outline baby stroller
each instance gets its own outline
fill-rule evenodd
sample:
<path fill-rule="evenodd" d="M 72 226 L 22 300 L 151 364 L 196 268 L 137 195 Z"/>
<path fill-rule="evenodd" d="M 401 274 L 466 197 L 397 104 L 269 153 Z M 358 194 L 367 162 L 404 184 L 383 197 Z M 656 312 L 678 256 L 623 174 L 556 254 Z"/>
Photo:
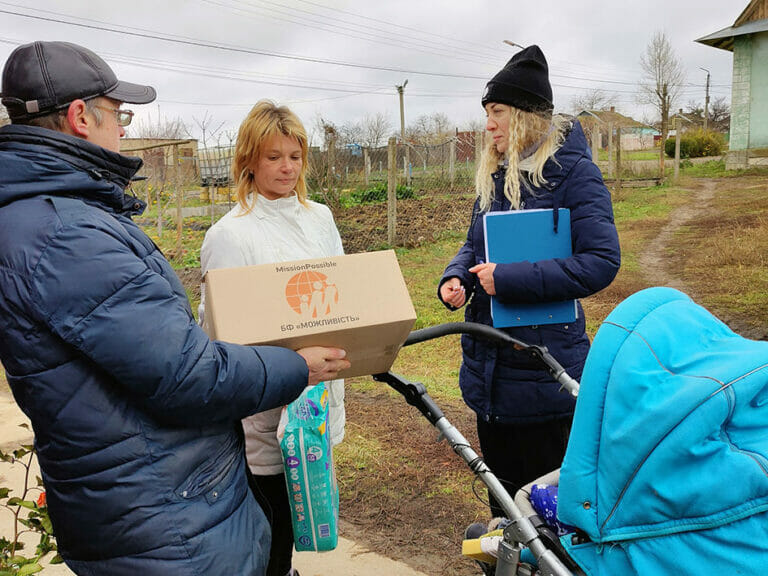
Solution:
<path fill-rule="evenodd" d="M 543 348 L 527 345 L 485 325 L 448 324 L 412 332 L 406 346 L 451 333 L 467 333 L 512 344 L 542 360 L 567 393 L 579 393 L 569 443 L 559 477 L 558 519 L 574 528 L 574 532 L 553 539 L 550 531 L 522 513 L 519 507 L 460 433 L 448 422 L 421 385 L 389 373 L 374 376 L 402 393 L 442 434 L 500 502 L 511 522 L 504 530 L 498 551 L 496 576 L 551 575 L 599 575 L 762 574 L 768 568 L 768 343 L 744 339 L 681 292 L 668 288 L 648 288 L 626 299 L 608 316 L 595 337 L 579 386 Z"/>

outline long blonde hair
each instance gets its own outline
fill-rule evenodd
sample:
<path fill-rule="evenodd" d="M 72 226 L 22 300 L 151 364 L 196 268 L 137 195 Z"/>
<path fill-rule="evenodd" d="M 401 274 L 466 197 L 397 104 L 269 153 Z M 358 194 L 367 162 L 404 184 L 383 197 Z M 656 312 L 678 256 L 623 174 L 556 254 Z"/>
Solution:
<path fill-rule="evenodd" d="M 232 166 L 233 177 L 239 204 L 246 212 L 250 212 L 255 204 L 258 194 L 254 194 L 250 205 L 247 198 L 253 192 L 257 192 L 254 175 L 249 166 L 260 156 L 262 147 L 273 136 L 282 135 L 295 138 L 301 147 L 302 165 L 295 191 L 298 199 L 303 205 L 307 204 L 306 174 L 308 169 L 308 141 L 305 128 L 297 116 L 287 106 L 278 106 L 270 100 L 260 100 L 251 110 L 239 128 Z"/>
<path fill-rule="evenodd" d="M 546 163 L 552 157 L 562 144 L 569 122 L 566 118 L 549 113 L 529 112 L 510 106 L 509 144 L 506 153 L 498 153 L 492 138 L 488 138 L 482 153 L 476 175 L 475 181 L 480 211 L 488 211 L 492 204 L 495 192 L 492 174 L 496 172 L 506 156 L 508 160 L 504 186 L 504 194 L 510 202 L 512 209 L 519 209 L 521 200 L 520 186 L 521 180 L 537 188 L 547 182 L 543 177 L 543 170 Z M 532 155 L 532 169 L 524 173 L 520 168 L 520 154 L 529 148 L 538 145 Z"/>

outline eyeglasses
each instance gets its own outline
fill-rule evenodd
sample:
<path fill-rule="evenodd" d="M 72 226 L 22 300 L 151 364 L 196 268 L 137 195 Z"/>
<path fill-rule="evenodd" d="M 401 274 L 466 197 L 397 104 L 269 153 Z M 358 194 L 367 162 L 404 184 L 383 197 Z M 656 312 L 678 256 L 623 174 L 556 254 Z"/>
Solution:
<path fill-rule="evenodd" d="M 130 110 L 121 109 L 102 106 L 98 105 L 92 106 L 106 111 L 110 111 L 115 113 L 117 122 L 119 126 L 124 127 L 130 125 L 134 114 L 134 112 Z"/>

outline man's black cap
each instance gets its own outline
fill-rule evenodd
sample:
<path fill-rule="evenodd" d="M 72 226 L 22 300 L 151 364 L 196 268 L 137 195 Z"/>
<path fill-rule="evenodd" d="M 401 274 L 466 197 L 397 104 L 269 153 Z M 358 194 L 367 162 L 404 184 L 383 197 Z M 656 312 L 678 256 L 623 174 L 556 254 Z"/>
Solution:
<path fill-rule="evenodd" d="M 104 60 L 88 49 L 72 43 L 54 41 L 50 42 L 38 41 L 17 47 L 6 61 L 2 77 L 2 103 L 7 109 L 11 120 L 31 119 L 66 107 L 76 99 L 86 100 L 101 96 L 106 96 L 122 102 L 141 104 L 152 102 L 157 96 L 153 87 L 119 81 L 113 71 Z"/>
<path fill-rule="evenodd" d="M 525 111 L 552 111 L 554 107 L 552 90 L 548 76 L 548 65 L 543 53 L 537 45 L 531 45 L 514 55 L 500 72 L 495 75 L 486 86 L 482 99 L 483 108 L 490 102 L 503 103 Z"/>

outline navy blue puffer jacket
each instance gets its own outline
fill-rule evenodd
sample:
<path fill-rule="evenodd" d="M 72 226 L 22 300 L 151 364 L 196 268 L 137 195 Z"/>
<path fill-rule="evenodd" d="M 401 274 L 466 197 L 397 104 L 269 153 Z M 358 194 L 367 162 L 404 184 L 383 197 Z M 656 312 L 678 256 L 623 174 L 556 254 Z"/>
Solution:
<path fill-rule="evenodd" d="M 296 398 L 307 382 L 307 365 L 297 353 L 281 348 L 240 346 L 210 341 L 194 321 L 182 284 L 155 245 L 127 216 L 144 208 L 141 202 L 124 194 L 124 188 L 142 163 L 64 134 L 34 127 L 5 126 L 0 131 L 0 357 L 17 403 L 31 420 L 51 517 L 62 556 L 77 574 L 121 576 L 262 575 L 267 563 L 270 537 L 265 517 L 248 490 L 240 418 L 286 403 Z"/>
<path fill-rule="evenodd" d="M 620 263 L 620 248 L 614 223 L 610 194 L 603 182 L 601 173 L 593 162 L 581 126 L 574 121 L 559 151 L 545 165 L 543 175 L 547 183 L 538 189 L 521 183 L 521 209 L 553 208 L 553 223 L 559 207 L 571 209 L 572 254 L 571 258 L 497 265 L 494 272 L 494 284 L 498 296 L 507 300 L 529 303 L 582 298 L 595 293 L 609 285 L 618 271 Z M 510 347 L 462 336 L 463 362 L 460 372 L 460 384 L 465 402 L 485 421 L 503 424 L 540 422 L 570 416 L 576 403 L 570 395 L 558 391 L 559 387 L 540 364 Z M 483 219 L 476 201 L 465 244 L 446 268 L 440 285 L 453 277 L 458 277 L 465 288 L 468 302 L 464 317 L 468 321 L 492 325 L 489 296 L 468 269 L 478 263 L 486 262 Z M 530 344 L 544 345 L 572 377 L 580 377 L 589 347 L 582 307 L 579 303 L 579 317 L 574 323 L 524 327 L 505 329 L 511 336 Z M 511 205 L 503 193 L 505 171 L 501 169 L 494 174 L 495 196 L 490 211 L 508 211 Z"/>

